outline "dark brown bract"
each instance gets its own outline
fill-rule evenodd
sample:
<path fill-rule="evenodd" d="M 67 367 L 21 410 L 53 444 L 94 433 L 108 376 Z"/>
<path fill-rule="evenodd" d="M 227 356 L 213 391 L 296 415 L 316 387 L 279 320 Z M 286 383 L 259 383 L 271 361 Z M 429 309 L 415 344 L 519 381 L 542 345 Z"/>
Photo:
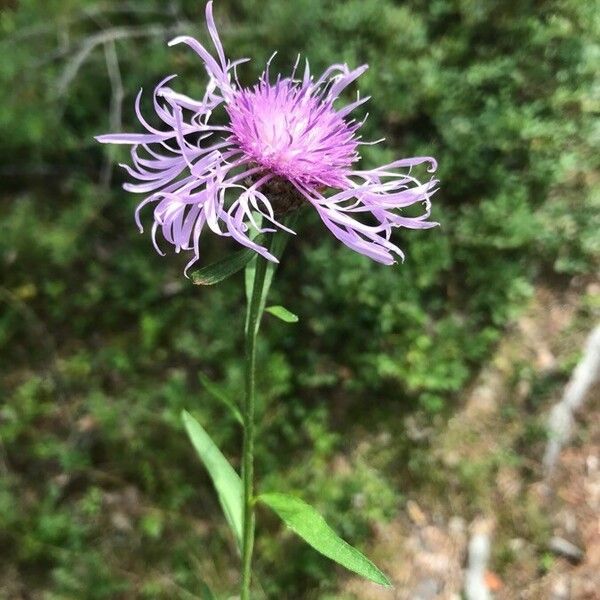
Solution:
<path fill-rule="evenodd" d="M 300 193 L 290 182 L 282 177 L 277 176 L 272 179 L 263 185 L 261 190 L 269 199 L 273 208 L 275 215 L 280 216 L 298 209 L 302 204 L 306 203 L 306 199 Z"/>

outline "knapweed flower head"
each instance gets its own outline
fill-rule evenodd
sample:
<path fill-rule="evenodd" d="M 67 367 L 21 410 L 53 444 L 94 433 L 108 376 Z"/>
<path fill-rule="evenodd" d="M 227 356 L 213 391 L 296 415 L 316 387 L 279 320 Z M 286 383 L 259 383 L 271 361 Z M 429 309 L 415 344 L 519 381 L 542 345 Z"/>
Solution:
<path fill-rule="evenodd" d="M 307 62 L 302 76 L 296 77 L 298 60 L 290 77 L 269 74 L 269 62 L 258 82 L 250 88 L 240 86 L 236 67 L 249 59 L 227 60 L 213 18 L 211 1 L 206 6 L 207 26 L 217 57 L 191 36 L 176 37 L 169 45 L 185 43 L 197 53 L 210 77 L 202 100 L 196 100 L 177 92 L 168 85 L 175 75 L 165 78 L 154 88 L 153 107 L 163 125 L 160 130 L 147 123 L 140 109 L 141 89 L 136 100 L 136 115 L 147 132 L 139 134 L 116 133 L 97 137 L 100 142 L 131 145 L 132 166 L 122 165 L 137 182 L 124 184 L 126 190 L 147 195 L 136 210 L 136 221 L 141 230 L 140 211 L 145 205 L 154 204 L 153 242 L 159 252 L 157 232 L 178 251 L 190 250 L 194 253 L 188 267 L 200 257 L 199 241 L 203 230 L 207 228 L 217 235 L 230 237 L 272 261 L 278 261 L 253 235 L 288 228 L 280 221 L 283 214 L 303 204 L 311 205 L 334 236 L 352 249 L 381 263 L 392 264 L 403 253 L 390 239 L 394 227 L 421 229 L 437 225 L 429 220 L 430 200 L 438 182 L 433 179 L 422 183 L 410 174 L 413 166 L 426 163 L 430 173 L 436 170 L 436 161 L 428 156 L 402 159 L 366 171 L 355 168 L 362 142 L 358 132 L 364 122 L 350 118 L 351 113 L 370 98 L 359 98 L 344 106 L 337 106 L 340 94 L 367 69 L 366 65 L 350 70 L 346 64 L 333 64 L 318 78 L 312 76 Z M 225 107 L 226 122 L 217 124 L 210 122 L 216 107 Z M 420 203 L 424 209 L 420 216 L 404 216 L 402 209 Z"/>

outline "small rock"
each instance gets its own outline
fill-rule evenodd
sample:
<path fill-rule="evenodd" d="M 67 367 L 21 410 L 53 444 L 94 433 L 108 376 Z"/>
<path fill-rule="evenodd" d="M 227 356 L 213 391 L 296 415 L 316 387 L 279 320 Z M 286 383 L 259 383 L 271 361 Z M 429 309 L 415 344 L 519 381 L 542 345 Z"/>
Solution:
<path fill-rule="evenodd" d="M 562 525 L 563 533 L 572 538 L 577 531 L 577 520 L 576 516 L 572 510 L 564 509 L 558 513 L 556 520 Z"/>
<path fill-rule="evenodd" d="M 586 459 L 586 469 L 588 475 L 592 475 L 598 472 L 600 464 L 600 460 L 597 456 L 593 455 L 589 455 Z"/>
<path fill-rule="evenodd" d="M 550 593 L 550 600 L 570 600 L 570 590 L 569 581 L 566 576 L 562 576 L 557 579 L 552 586 Z"/>
<path fill-rule="evenodd" d="M 459 516 L 454 515 L 449 519 L 448 524 L 448 528 L 451 535 L 455 537 L 463 535 L 466 531 L 466 523 L 465 519 Z"/>
<path fill-rule="evenodd" d="M 442 586 L 435 578 L 428 578 L 421 581 L 416 587 L 411 597 L 415 600 L 432 600 L 439 597 Z"/>
<path fill-rule="evenodd" d="M 525 547 L 526 543 L 524 539 L 522 538 L 512 538 L 508 543 L 510 550 L 516 554 L 522 551 Z"/>
<path fill-rule="evenodd" d="M 131 521 L 128 516 L 124 513 L 119 511 L 112 514 L 111 517 L 111 522 L 114 528 L 120 531 L 132 531 L 132 525 Z"/>
<path fill-rule="evenodd" d="M 561 537 L 556 536 L 551 538 L 549 545 L 550 551 L 557 555 L 567 558 L 570 562 L 577 563 L 581 561 L 584 554 L 582 550 L 575 545 Z"/>
<path fill-rule="evenodd" d="M 557 362 L 555 357 L 551 351 L 546 347 L 542 347 L 537 350 L 536 363 L 536 368 L 543 373 L 552 371 L 555 367 Z"/>

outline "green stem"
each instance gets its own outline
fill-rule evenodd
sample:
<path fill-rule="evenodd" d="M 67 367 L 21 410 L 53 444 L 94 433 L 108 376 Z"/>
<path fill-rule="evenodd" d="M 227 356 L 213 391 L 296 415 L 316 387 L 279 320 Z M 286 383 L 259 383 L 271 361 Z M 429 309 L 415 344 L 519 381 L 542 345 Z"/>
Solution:
<path fill-rule="evenodd" d="M 242 476 L 243 482 L 243 519 L 242 542 L 242 569 L 241 600 L 250 600 L 251 567 L 254 542 L 255 518 L 253 506 L 254 484 L 254 479 L 255 387 L 256 343 L 261 314 L 261 303 L 267 268 L 267 262 L 264 258 L 257 256 L 252 292 L 249 301 L 245 345 L 246 368 L 245 385 L 245 400 L 243 410 L 243 423 L 244 427 Z"/>
<path fill-rule="evenodd" d="M 242 575 L 240 600 L 250 600 L 251 572 L 255 530 L 254 499 L 254 449 L 255 427 L 255 392 L 256 346 L 258 332 L 272 278 L 276 265 L 260 256 L 256 256 L 254 277 L 248 299 L 245 338 L 246 371 L 245 376 L 245 398 L 243 408 L 243 424 L 244 432 L 242 458 L 243 508 L 242 533 Z M 289 237 L 282 230 L 272 236 L 269 252 L 277 258 L 281 258 Z M 284 219 L 285 224 L 292 227 L 297 220 L 297 212 Z"/>

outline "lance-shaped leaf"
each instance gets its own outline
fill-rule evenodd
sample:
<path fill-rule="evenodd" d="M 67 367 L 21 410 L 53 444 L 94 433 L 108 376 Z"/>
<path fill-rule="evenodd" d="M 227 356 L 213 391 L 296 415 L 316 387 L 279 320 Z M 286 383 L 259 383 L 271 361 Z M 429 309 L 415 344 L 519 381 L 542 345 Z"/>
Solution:
<path fill-rule="evenodd" d="M 320 553 L 359 575 L 381 585 L 391 587 L 391 581 L 368 559 L 363 554 L 339 537 L 316 510 L 300 499 L 286 494 L 276 493 L 260 494 L 257 500 L 269 506 L 283 521 L 287 526 Z"/>
<path fill-rule="evenodd" d="M 213 285 L 220 282 L 243 269 L 250 260 L 256 256 L 256 252 L 248 247 L 234 252 L 230 254 L 225 258 L 221 260 L 195 271 L 191 273 L 191 278 L 194 284 L 199 285 Z"/>
<path fill-rule="evenodd" d="M 200 591 L 202 600 L 216 600 L 215 596 L 209 587 L 205 582 L 202 582 Z"/>
<path fill-rule="evenodd" d="M 203 428 L 187 411 L 182 411 L 182 417 L 185 428 L 200 458 L 208 471 L 216 490 L 226 518 L 240 548 L 241 547 L 242 531 L 242 484 L 239 476 Z"/>
<path fill-rule="evenodd" d="M 240 410 L 232 400 L 228 397 L 226 393 L 222 391 L 221 387 L 212 381 L 202 373 L 199 373 L 199 379 L 202 385 L 209 394 L 222 403 L 228 408 L 238 423 L 243 425 L 243 419 Z"/>
<path fill-rule="evenodd" d="M 194 555 L 190 555 L 190 560 L 194 566 L 193 575 L 194 575 L 198 585 L 197 585 L 199 596 L 190 593 L 189 600 L 217 600 L 216 596 L 203 578 L 199 574 L 202 570 L 203 566 L 199 558 Z M 185 600 L 186 595 L 185 592 L 182 596 L 182 600 Z M 180 588 L 180 594 L 183 589 Z"/>
<path fill-rule="evenodd" d="M 266 308 L 265 311 L 269 313 L 283 321 L 287 323 L 295 323 L 299 321 L 298 316 L 290 311 L 284 307 L 280 305 L 275 305 Z"/>

